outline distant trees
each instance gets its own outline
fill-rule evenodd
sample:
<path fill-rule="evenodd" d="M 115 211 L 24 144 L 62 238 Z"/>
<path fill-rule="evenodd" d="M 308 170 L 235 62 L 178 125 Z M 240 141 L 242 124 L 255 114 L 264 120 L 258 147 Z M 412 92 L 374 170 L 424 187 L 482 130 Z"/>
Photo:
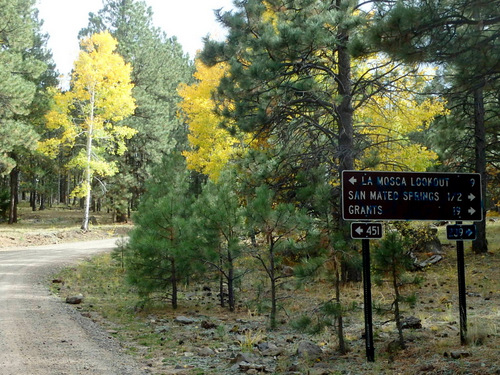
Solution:
<path fill-rule="evenodd" d="M 110 198 L 114 201 L 111 205 L 118 217 L 130 214 L 130 209 L 137 209 L 141 197 L 145 190 L 145 183 L 151 176 L 151 169 L 162 162 L 162 158 L 174 151 L 183 151 L 187 146 L 187 130 L 183 119 L 177 115 L 180 98 L 176 88 L 182 83 L 190 83 L 192 79 L 193 67 L 175 37 L 169 37 L 161 30 L 153 26 L 153 10 L 142 1 L 132 0 L 105 0 L 101 10 L 90 14 L 88 26 L 80 31 L 80 37 L 89 36 L 97 32 L 108 30 L 118 42 L 117 51 L 132 68 L 131 77 L 134 87 L 132 91 L 137 107 L 131 116 L 123 120 L 122 125 L 135 129 L 137 133 L 132 140 L 127 142 L 127 150 L 123 156 L 116 161 L 121 177 L 109 180 Z"/>
<path fill-rule="evenodd" d="M 51 85 L 55 85 L 55 75 L 50 53 L 45 48 L 46 36 L 41 34 L 39 21 L 34 6 L 36 2 L 29 0 L 21 0 L 7 1 L 1 0 L 0 5 L 0 175 L 9 175 L 10 204 L 9 215 L 9 223 L 17 223 L 17 206 L 19 178 L 22 169 L 27 170 L 27 165 L 20 162 L 34 152 L 39 138 L 39 132 L 40 122 L 47 107 L 47 96 L 45 89 Z"/>

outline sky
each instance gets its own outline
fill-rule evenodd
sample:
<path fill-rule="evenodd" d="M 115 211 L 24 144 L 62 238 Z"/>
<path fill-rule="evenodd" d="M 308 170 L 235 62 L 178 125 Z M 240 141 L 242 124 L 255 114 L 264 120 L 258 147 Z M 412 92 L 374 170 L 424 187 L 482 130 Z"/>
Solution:
<path fill-rule="evenodd" d="M 152 8 L 154 13 L 153 20 L 154 26 L 159 27 L 166 32 L 168 37 L 176 36 L 178 41 L 192 59 L 198 50 L 203 47 L 202 38 L 209 34 L 215 39 L 222 39 L 225 34 L 224 29 L 220 27 L 215 20 L 214 9 L 222 8 L 226 10 L 232 10 L 232 0 L 143 0 Z M 52 51 L 54 60 L 60 73 L 64 75 L 63 81 L 66 81 L 78 55 L 79 47 L 77 35 L 82 28 L 87 26 L 89 12 L 97 13 L 102 7 L 103 0 L 37 0 L 37 7 L 39 11 L 39 18 L 44 21 L 43 31 L 51 35 L 47 45 Z"/>

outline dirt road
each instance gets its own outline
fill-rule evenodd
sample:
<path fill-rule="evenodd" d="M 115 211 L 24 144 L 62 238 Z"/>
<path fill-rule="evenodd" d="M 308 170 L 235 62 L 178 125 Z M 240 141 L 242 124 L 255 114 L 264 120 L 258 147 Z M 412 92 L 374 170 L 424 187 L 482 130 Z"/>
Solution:
<path fill-rule="evenodd" d="M 47 276 L 57 267 L 112 248 L 116 240 L 95 241 L 13 249 L 0 249 L 0 375 L 31 375 L 94 374 L 105 375 L 146 374 L 146 370 L 124 354 L 118 344 L 89 319 L 83 317 L 73 309 L 50 294 L 46 286 Z"/>

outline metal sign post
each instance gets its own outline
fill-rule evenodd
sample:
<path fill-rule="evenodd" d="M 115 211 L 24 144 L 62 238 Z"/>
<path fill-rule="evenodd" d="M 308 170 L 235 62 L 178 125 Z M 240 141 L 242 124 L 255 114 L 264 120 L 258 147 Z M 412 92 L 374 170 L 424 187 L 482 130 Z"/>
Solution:
<path fill-rule="evenodd" d="M 362 242 L 363 277 L 364 293 L 364 306 L 365 328 L 365 336 L 366 356 L 368 362 L 374 362 L 375 360 L 373 338 L 372 306 L 371 287 L 370 262 L 370 258 L 369 239 L 363 239 Z"/>
<path fill-rule="evenodd" d="M 462 225 L 462 222 L 458 221 L 455 225 L 449 225 L 446 227 L 447 231 L 447 239 L 456 241 L 457 251 L 457 267 L 458 281 L 459 303 L 460 327 L 460 340 L 462 345 L 467 344 L 467 323 L 466 300 L 465 266 L 464 257 L 464 240 L 474 240 L 476 237 L 476 230 L 475 225 Z"/>
<path fill-rule="evenodd" d="M 460 328 L 460 340 L 462 345 L 465 345 L 467 341 L 467 324 L 466 301 L 466 293 L 465 274 L 464 251 L 464 246 L 463 241 L 457 241 L 457 260 L 458 280 L 459 302 Z"/>

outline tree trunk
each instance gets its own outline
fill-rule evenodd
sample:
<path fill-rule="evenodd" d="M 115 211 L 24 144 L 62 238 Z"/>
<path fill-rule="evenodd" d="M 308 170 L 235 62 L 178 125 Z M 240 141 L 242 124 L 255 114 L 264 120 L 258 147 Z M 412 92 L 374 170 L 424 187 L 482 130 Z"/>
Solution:
<path fill-rule="evenodd" d="M 338 46 L 338 89 L 339 95 L 343 98 L 337 109 L 338 123 L 338 143 L 339 175 L 342 176 L 342 171 L 354 169 L 354 146 L 353 139 L 354 135 L 352 97 L 351 68 L 351 57 L 347 48 L 347 44 L 349 37 L 348 31 L 341 28 L 337 35 L 339 41 Z M 341 267 L 342 269 L 341 273 L 344 277 L 344 281 L 354 281 L 358 282 L 362 280 L 361 270 L 354 267 L 352 262 L 342 261 Z M 341 229 L 348 228 L 342 217 L 342 207 L 339 208 L 340 215 L 339 219 Z M 349 231 L 345 230 L 345 237 L 348 242 L 351 242 Z M 341 7 L 343 0 L 336 0 L 337 7 Z M 341 202 L 339 199 L 339 205 L 341 206 Z"/>
<path fill-rule="evenodd" d="M 219 291 L 220 305 L 223 309 L 225 307 L 224 288 L 224 278 L 223 265 L 224 263 L 222 255 L 222 251 L 219 245 L 219 265 L 220 269 L 219 276 Z"/>
<path fill-rule="evenodd" d="M 39 211 L 41 211 L 45 210 L 46 206 L 46 194 L 41 194 L 40 197 L 40 202 Z"/>
<path fill-rule="evenodd" d="M 11 224 L 17 223 L 18 218 L 17 215 L 17 198 L 19 182 L 19 168 L 16 166 L 11 170 L 10 175 L 10 203 L 9 218 L 8 223 Z"/>
<path fill-rule="evenodd" d="M 276 285 L 275 268 L 274 247 L 272 241 L 270 245 L 270 250 L 269 254 L 270 258 L 269 275 L 271 283 L 271 306 L 270 321 L 270 325 L 271 329 L 275 329 L 277 325 L 277 294 Z"/>
<path fill-rule="evenodd" d="M 176 268 L 175 259 L 171 258 L 171 274 L 172 294 L 172 307 L 173 309 L 177 309 L 178 305 L 177 298 L 177 281 Z"/>
<path fill-rule="evenodd" d="M 480 254 L 488 252 L 488 244 L 486 236 L 486 206 L 487 182 L 486 159 L 486 140 L 485 117 L 483 83 L 480 84 L 482 85 L 474 90 L 474 122 L 475 144 L 475 171 L 481 175 L 482 183 L 481 189 L 483 204 L 483 221 L 476 223 L 477 233 L 477 239 L 473 241 L 472 248 L 475 254 Z"/>
<path fill-rule="evenodd" d="M 343 327 L 343 316 L 341 306 L 341 301 L 340 297 L 341 293 L 340 288 L 341 279 L 338 265 L 336 259 L 335 262 L 335 300 L 338 305 L 340 310 L 337 319 L 337 334 L 339 342 L 339 351 L 342 355 L 347 353 L 347 348 L 345 342 Z"/>
<path fill-rule="evenodd" d="M 228 248 L 228 281 L 227 279 L 228 285 L 228 298 L 229 310 L 234 313 L 235 307 L 234 284 L 234 267 L 232 255 L 231 251 Z"/>
<path fill-rule="evenodd" d="M 395 309 L 394 313 L 398 332 L 399 341 L 399 345 L 401 349 L 405 349 L 405 345 L 403 333 L 400 313 L 399 306 L 400 297 L 397 280 L 396 270 L 394 266 L 393 267 L 392 272 L 392 276 L 393 286 L 395 293 L 395 298 L 394 303 Z"/>
<path fill-rule="evenodd" d="M 340 174 L 344 170 L 352 170 L 354 167 L 354 161 L 353 138 L 354 133 L 353 126 L 353 112 L 351 90 L 352 92 L 351 73 L 351 58 L 346 46 L 348 39 L 348 32 L 340 30 L 338 34 L 339 41 L 338 54 L 338 89 L 339 95 L 343 98 L 337 109 L 338 121 L 339 121 L 338 148 L 339 170 Z M 340 4 L 340 0 L 336 1 Z"/>

